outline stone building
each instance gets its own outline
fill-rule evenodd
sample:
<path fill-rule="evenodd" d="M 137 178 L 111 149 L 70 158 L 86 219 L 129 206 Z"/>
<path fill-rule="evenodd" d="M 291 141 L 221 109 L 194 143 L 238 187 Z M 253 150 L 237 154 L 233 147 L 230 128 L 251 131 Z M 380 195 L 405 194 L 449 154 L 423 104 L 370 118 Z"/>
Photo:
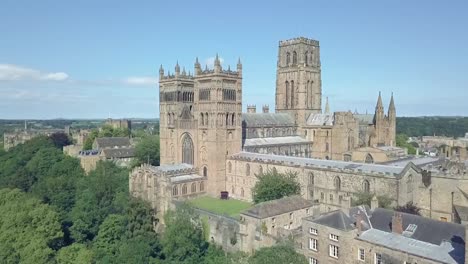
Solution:
<path fill-rule="evenodd" d="M 122 129 L 128 129 L 130 132 L 132 128 L 131 124 L 131 120 L 125 119 L 113 119 L 109 118 L 105 121 L 104 125 L 107 126 L 109 126 L 115 129 L 115 128 Z"/>
<path fill-rule="evenodd" d="M 339 210 L 333 211 L 317 216 L 311 216 L 303 219 L 302 232 L 302 252 L 308 259 L 310 263 L 371 263 L 375 264 L 396 263 L 465 263 L 465 251 L 466 227 L 459 224 L 442 222 L 419 216 L 379 208 L 371 209 L 365 206 L 351 208 L 347 211 Z"/>
<path fill-rule="evenodd" d="M 83 150 L 79 151 L 77 156 L 80 160 L 80 163 L 83 169 L 88 173 L 96 168 L 97 162 L 102 161 L 111 161 L 115 163 L 119 166 L 126 167 L 130 165 L 135 156 L 135 149 L 131 142 L 129 138 L 125 137 L 105 137 L 101 138 L 96 138 L 93 143 L 91 150 Z M 73 150 L 71 147 L 64 149 L 64 153 L 72 154 Z"/>

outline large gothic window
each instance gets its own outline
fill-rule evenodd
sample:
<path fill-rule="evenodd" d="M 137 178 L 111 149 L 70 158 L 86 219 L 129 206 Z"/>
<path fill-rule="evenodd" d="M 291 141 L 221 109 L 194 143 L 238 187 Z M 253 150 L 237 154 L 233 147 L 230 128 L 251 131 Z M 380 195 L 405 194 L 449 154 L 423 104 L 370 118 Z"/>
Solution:
<path fill-rule="evenodd" d="M 192 164 L 193 166 L 194 162 L 194 149 L 193 142 L 189 135 L 187 134 L 185 134 L 182 141 L 182 163 Z"/>
<path fill-rule="evenodd" d="M 196 191 L 196 183 L 192 183 L 191 186 L 191 193 L 195 193 Z"/>
<path fill-rule="evenodd" d="M 204 167 L 203 170 L 203 176 L 206 177 L 207 177 L 207 167 Z"/>
<path fill-rule="evenodd" d="M 365 159 L 365 163 L 370 163 L 370 164 L 374 163 L 374 160 L 371 154 L 367 154 L 366 158 Z"/>
<path fill-rule="evenodd" d="M 173 196 L 177 196 L 178 194 L 178 186 L 177 185 L 173 187 L 172 194 Z"/>
<path fill-rule="evenodd" d="M 185 183 L 182 187 L 182 195 L 186 195 L 187 193 L 187 186 Z"/>
<path fill-rule="evenodd" d="M 293 65 L 296 65 L 297 63 L 297 54 L 294 50 L 293 55 Z"/>
<path fill-rule="evenodd" d="M 308 177 L 308 184 L 310 185 L 314 185 L 314 174 L 311 172 L 309 172 Z"/>
<path fill-rule="evenodd" d="M 290 52 L 286 53 L 286 66 L 289 66 L 290 62 L 290 53 L 288 53 Z"/>
<path fill-rule="evenodd" d="M 336 178 L 335 176 L 334 183 L 335 190 L 340 191 L 341 189 L 341 179 L 337 176 Z"/>
<path fill-rule="evenodd" d="M 309 54 L 308 51 L 306 51 L 304 57 L 305 66 L 306 65 L 308 65 L 309 64 L 308 59 Z"/>

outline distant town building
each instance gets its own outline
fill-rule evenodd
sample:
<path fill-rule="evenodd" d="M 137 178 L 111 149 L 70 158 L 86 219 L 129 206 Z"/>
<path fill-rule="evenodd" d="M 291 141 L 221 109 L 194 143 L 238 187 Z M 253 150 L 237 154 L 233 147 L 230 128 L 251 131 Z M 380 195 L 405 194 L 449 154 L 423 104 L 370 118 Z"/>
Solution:
<path fill-rule="evenodd" d="M 132 128 L 131 124 L 131 120 L 125 119 L 112 119 L 110 118 L 105 121 L 104 125 L 110 126 L 113 128 L 124 129 L 128 129 L 130 132 Z"/>

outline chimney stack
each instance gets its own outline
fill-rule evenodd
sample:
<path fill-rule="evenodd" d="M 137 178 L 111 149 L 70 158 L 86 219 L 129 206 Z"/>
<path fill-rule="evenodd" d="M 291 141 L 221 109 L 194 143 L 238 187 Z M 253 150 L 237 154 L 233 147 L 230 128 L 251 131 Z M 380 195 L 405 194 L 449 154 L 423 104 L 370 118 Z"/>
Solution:
<path fill-rule="evenodd" d="M 269 113 L 269 105 L 263 105 L 263 109 L 262 107 L 263 113 Z"/>
<path fill-rule="evenodd" d="M 393 217 L 392 218 L 392 232 L 398 234 L 402 234 L 403 232 L 403 227 L 402 214 L 399 212 L 395 212 Z"/>
<path fill-rule="evenodd" d="M 362 223 L 363 221 L 363 214 L 360 209 L 359 211 L 358 209 L 358 212 L 355 218 L 356 220 L 356 226 L 358 234 L 358 236 L 362 233 L 363 229 Z"/>
<path fill-rule="evenodd" d="M 378 206 L 379 202 L 377 197 L 375 194 L 371 200 L 371 210 L 373 210 L 377 208 L 378 208 Z"/>
<path fill-rule="evenodd" d="M 256 105 L 247 105 L 247 113 L 256 113 Z"/>

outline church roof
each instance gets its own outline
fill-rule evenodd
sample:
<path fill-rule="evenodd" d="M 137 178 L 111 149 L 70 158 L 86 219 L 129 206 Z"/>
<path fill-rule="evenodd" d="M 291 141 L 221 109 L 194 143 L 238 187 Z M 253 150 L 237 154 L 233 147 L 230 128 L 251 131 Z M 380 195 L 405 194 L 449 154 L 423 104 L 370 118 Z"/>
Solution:
<path fill-rule="evenodd" d="M 272 137 L 258 138 L 254 138 L 246 139 L 244 143 L 244 147 L 260 146 L 271 145 L 280 145 L 297 144 L 301 144 L 312 143 L 312 142 L 303 138 L 299 136 L 286 136 L 282 137 Z"/>
<path fill-rule="evenodd" d="M 359 121 L 359 124 L 364 125 L 369 125 L 373 124 L 374 115 L 372 114 L 356 114 L 352 115 Z"/>
<path fill-rule="evenodd" d="M 327 114 L 315 113 L 311 113 L 307 119 L 306 123 L 307 125 L 316 126 L 332 126 L 334 122 L 334 115 L 332 114 Z"/>
<path fill-rule="evenodd" d="M 314 206 L 316 203 L 311 200 L 307 200 L 299 196 L 292 196 L 274 200 L 260 203 L 252 208 L 241 213 L 255 218 L 262 219 L 288 213 L 299 210 L 308 208 Z"/>
<path fill-rule="evenodd" d="M 342 161 L 332 160 L 324 160 L 318 159 L 297 157 L 266 154 L 253 153 L 249 152 L 240 152 L 231 156 L 232 159 L 248 159 L 262 161 L 267 162 L 271 162 L 282 163 L 283 165 L 300 166 L 308 166 L 320 168 L 330 168 L 346 170 L 350 170 L 371 173 L 378 173 L 384 176 L 394 176 L 403 172 L 405 167 L 394 166 L 374 164 L 359 163 Z"/>
<path fill-rule="evenodd" d="M 294 126 L 295 122 L 289 114 L 283 113 L 243 113 L 242 116 L 243 123 L 248 127 L 274 126 Z"/>

